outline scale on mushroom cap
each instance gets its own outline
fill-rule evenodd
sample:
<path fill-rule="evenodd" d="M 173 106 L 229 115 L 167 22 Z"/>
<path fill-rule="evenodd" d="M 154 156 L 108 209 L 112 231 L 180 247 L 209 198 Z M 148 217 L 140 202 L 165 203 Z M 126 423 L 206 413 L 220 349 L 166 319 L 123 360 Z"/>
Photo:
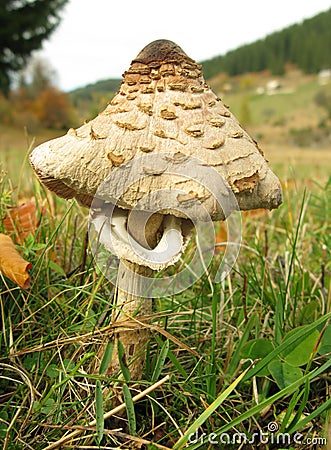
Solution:
<path fill-rule="evenodd" d="M 120 89 L 106 108 L 94 119 L 75 130 L 71 128 L 66 135 L 42 144 L 33 151 L 30 157 L 31 164 L 42 182 L 61 197 L 72 198 L 91 209 L 90 224 L 97 234 L 97 241 L 120 259 L 121 282 L 117 289 L 121 292 L 119 304 L 126 304 L 125 292 L 135 298 L 146 295 L 145 301 L 152 295 L 144 292 L 146 284 L 130 280 L 130 274 L 137 279 L 151 280 L 151 272 L 177 263 L 186 248 L 191 236 L 191 224 L 197 227 L 228 217 L 232 211 L 260 208 L 272 209 L 278 207 L 283 199 L 279 181 L 269 168 L 259 147 L 205 82 L 200 65 L 186 55 L 180 47 L 168 40 L 158 40 L 147 45 L 132 62 L 130 67 L 124 74 Z M 200 236 L 213 235 L 213 229 L 201 229 Z"/>

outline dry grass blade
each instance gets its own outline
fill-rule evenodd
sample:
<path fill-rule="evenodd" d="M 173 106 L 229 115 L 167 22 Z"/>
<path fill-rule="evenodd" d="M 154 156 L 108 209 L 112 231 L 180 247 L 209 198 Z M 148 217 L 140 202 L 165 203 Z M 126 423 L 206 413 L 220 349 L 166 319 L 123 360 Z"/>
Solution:
<path fill-rule="evenodd" d="M 52 450 L 58 448 L 64 444 L 67 443 L 82 433 L 83 432 L 82 428 L 74 431 L 68 435 L 63 437 L 62 438 L 46 447 L 45 450 Z M 136 402 L 140 400 L 145 397 L 170 379 L 169 374 L 162 379 L 156 383 L 155 383 L 149 387 L 132 398 L 132 402 Z M 125 409 L 126 406 L 124 402 L 103 415 L 105 420 L 118 413 Z M 96 420 L 92 420 L 88 425 L 88 427 L 92 427 L 96 425 Z"/>
<path fill-rule="evenodd" d="M 15 357 L 31 353 L 45 351 L 54 348 L 58 348 L 65 345 L 81 342 L 89 338 L 99 336 L 105 336 L 108 332 L 113 331 L 118 328 L 126 328 L 133 329 L 142 325 L 160 333 L 179 347 L 189 352 L 198 358 L 200 355 L 194 350 L 165 330 L 161 327 L 148 323 L 151 320 L 159 316 L 163 317 L 165 314 L 158 315 L 145 316 L 144 321 L 140 321 L 133 317 L 123 320 L 99 329 L 96 329 L 91 332 L 62 339 L 58 339 L 44 344 L 39 345 L 29 349 L 24 349 L 12 353 L 11 356 Z M 178 312 L 176 316 L 181 315 Z M 174 314 L 170 314 L 171 317 Z"/>
<path fill-rule="evenodd" d="M 123 438 L 129 441 L 137 443 L 141 445 L 152 445 L 154 449 L 155 448 L 162 450 L 171 450 L 170 448 L 150 441 L 146 439 L 135 436 L 132 436 L 122 432 L 118 431 L 114 431 L 110 430 L 109 434 L 115 435 L 121 438 Z M 109 431 L 105 429 L 105 434 Z M 88 448 L 91 449 L 90 445 Z"/>
<path fill-rule="evenodd" d="M 12 371 L 18 373 L 28 387 L 30 394 L 30 404 L 28 409 L 27 414 L 21 426 L 21 429 L 24 429 L 24 427 L 27 422 L 32 410 L 34 402 L 34 389 L 28 376 L 20 369 L 14 366 L 4 363 L 0 363 L 0 367 L 4 369 Z M 18 408 L 8 427 L 5 439 L 3 443 L 3 450 L 7 449 L 10 443 L 8 439 L 10 435 L 10 430 L 14 427 L 15 423 L 21 412 L 24 406 L 25 400 L 23 400 L 21 404 Z M 6 377 L 0 377 L 1 379 Z"/>
<path fill-rule="evenodd" d="M 178 346 L 178 347 L 183 349 L 187 351 L 200 359 L 200 355 L 194 350 L 185 344 L 170 333 L 160 327 L 154 325 L 150 325 L 151 329 L 157 331 Z"/>

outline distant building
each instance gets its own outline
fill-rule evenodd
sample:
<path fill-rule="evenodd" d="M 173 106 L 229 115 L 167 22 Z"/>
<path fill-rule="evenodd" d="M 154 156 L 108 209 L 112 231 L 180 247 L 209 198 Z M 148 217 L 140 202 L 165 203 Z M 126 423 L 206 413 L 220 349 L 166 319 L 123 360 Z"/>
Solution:
<path fill-rule="evenodd" d="M 320 85 L 325 85 L 329 83 L 331 79 L 331 69 L 323 69 L 325 70 L 321 70 L 318 74 L 318 80 Z"/>
<path fill-rule="evenodd" d="M 226 92 L 231 92 L 233 88 L 231 83 L 224 83 L 223 86 L 223 91 Z"/>
<path fill-rule="evenodd" d="M 275 79 L 273 79 L 268 82 L 266 86 L 266 93 L 270 95 L 275 93 L 280 90 L 282 86 L 281 85 L 279 81 Z"/>

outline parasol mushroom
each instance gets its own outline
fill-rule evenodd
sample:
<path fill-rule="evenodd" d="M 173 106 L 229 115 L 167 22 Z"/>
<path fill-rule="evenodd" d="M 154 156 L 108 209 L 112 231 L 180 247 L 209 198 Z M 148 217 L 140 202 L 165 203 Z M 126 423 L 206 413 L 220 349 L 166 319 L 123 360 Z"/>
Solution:
<path fill-rule="evenodd" d="M 120 258 L 117 282 L 117 306 L 112 320 L 123 324 L 123 319 L 134 316 L 138 325 L 130 328 L 118 328 L 115 338 L 123 344 L 125 359 L 131 361 L 130 370 L 132 379 L 139 379 L 142 375 L 145 346 L 150 333 L 141 320 L 151 313 L 151 298 L 145 294 L 146 282 L 156 271 L 177 263 L 190 240 L 191 222 L 224 220 L 238 204 L 241 210 L 260 208 L 270 209 L 277 208 L 283 200 L 279 181 L 269 168 L 256 142 L 249 136 L 229 110 L 205 82 L 200 65 L 186 55 L 180 47 L 168 40 L 157 40 L 146 46 L 132 62 L 130 67 L 124 74 L 120 89 L 104 111 L 94 119 L 75 130 L 71 128 L 66 135 L 42 144 L 33 151 L 30 157 L 31 164 L 41 181 L 50 189 L 65 199 L 75 198 L 83 205 L 91 208 L 91 222 L 102 245 Z M 112 373 L 120 367 L 117 351 L 114 353 L 108 373 Z"/>

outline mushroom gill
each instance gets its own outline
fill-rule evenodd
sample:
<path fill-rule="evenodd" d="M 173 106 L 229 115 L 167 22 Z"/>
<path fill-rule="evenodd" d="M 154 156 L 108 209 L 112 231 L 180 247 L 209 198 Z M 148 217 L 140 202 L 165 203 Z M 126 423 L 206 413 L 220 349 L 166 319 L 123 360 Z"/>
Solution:
<path fill-rule="evenodd" d="M 130 212 L 121 208 L 115 207 L 111 215 L 94 210 L 90 222 L 98 236 L 98 241 L 103 245 L 105 249 L 118 256 L 118 258 L 128 260 L 138 265 L 151 268 L 153 270 L 158 271 L 176 263 L 184 252 L 188 244 L 191 237 L 191 231 L 187 224 L 182 228 L 182 221 L 186 219 L 181 219 L 172 215 L 150 214 L 139 211 Z"/>

